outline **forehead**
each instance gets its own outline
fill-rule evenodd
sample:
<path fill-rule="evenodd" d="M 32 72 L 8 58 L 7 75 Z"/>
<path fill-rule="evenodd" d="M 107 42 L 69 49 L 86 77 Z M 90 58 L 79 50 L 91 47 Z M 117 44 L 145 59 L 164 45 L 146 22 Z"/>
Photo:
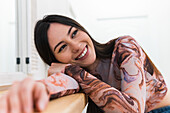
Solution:
<path fill-rule="evenodd" d="M 58 23 L 51 23 L 49 28 L 48 31 L 48 37 L 53 37 L 56 36 L 54 37 L 66 34 L 70 26 Z"/>
<path fill-rule="evenodd" d="M 51 49 L 53 50 L 53 49 L 57 43 L 58 43 L 63 40 L 63 39 L 67 34 L 70 27 L 71 26 L 63 25 L 65 24 L 55 23 L 51 23 L 49 28 L 47 32 L 49 44 Z"/>

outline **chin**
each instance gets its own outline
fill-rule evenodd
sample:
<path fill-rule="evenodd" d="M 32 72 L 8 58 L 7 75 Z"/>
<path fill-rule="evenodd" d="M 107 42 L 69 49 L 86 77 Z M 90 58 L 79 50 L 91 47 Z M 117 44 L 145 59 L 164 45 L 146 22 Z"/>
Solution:
<path fill-rule="evenodd" d="M 87 61 L 84 67 L 88 67 L 94 64 L 96 59 L 95 58 L 93 59 L 88 60 L 88 63 Z"/>

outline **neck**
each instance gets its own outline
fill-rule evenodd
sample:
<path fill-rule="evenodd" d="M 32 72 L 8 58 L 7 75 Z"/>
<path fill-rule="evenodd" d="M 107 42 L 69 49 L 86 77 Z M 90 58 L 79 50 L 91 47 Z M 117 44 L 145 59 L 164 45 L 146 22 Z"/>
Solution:
<path fill-rule="evenodd" d="M 96 59 L 94 63 L 84 69 L 87 70 L 88 72 L 92 72 L 95 71 L 100 61 L 99 59 Z"/>
<path fill-rule="evenodd" d="M 99 79 L 102 80 L 106 80 L 108 78 L 108 74 L 110 69 L 110 60 L 112 59 L 109 58 L 107 59 L 100 59 L 96 60 L 93 64 L 85 68 L 85 70 L 95 76 Z"/>

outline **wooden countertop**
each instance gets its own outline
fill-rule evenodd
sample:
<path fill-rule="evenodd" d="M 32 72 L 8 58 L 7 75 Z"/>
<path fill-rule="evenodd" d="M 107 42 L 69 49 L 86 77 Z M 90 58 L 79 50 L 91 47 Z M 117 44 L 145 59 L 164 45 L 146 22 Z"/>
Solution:
<path fill-rule="evenodd" d="M 86 98 L 85 94 L 81 93 L 78 93 L 74 94 L 66 96 L 56 99 L 53 100 L 49 102 L 47 108 L 42 112 L 40 113 L 57 113 L 55 112 L 60 113 L 82 113 L 82 112 L 85 107 L 87 103 L 87 96 Z M 2 95 L 4 91 L 0 90 L 0 95 Z M 34 113 L 38 113 L 40 112 L 36 112 Z"/>
<path fill-rule="evenodd" d="M 41 113 L 56 113 L 57 110 L 57 113 L 81 113 L 83 110 L 86 104 L 87 103 L 85 94 L 81 93 L 76 93 L 78 94 L 74 94 L 63 97 L 50 101 L 50 102 L 47 107 L 47 109 L 43 112 Z"/>

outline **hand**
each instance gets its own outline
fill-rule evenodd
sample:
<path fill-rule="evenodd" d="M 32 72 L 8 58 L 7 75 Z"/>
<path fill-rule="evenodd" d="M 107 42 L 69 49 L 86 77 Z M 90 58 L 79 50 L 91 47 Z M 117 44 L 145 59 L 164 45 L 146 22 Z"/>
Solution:
<path fill-rule="evenodd" d="M 11 87 L 8 92 L 1 97 L 0 98 L 0 113 L 29 113 L 33 112 L 34 106 L 36 110 L 40 111 L 44 110 L 49 100 L 49 96 L 48 96 L 46 88 L 44 84 L 40 82 L 37 82 L 30 78 L 27 78 L 22 81 L 18 82 L 15 82 Z"/>
<path fill-rule="evenodd" d="M 64 73 L 65 67 L 69 65 L 71 64 L 68 64 L 56 63 L 52 63 L 48 70 L 48 76 L 52 75 L 53 74 L 59 72 Z"/>

